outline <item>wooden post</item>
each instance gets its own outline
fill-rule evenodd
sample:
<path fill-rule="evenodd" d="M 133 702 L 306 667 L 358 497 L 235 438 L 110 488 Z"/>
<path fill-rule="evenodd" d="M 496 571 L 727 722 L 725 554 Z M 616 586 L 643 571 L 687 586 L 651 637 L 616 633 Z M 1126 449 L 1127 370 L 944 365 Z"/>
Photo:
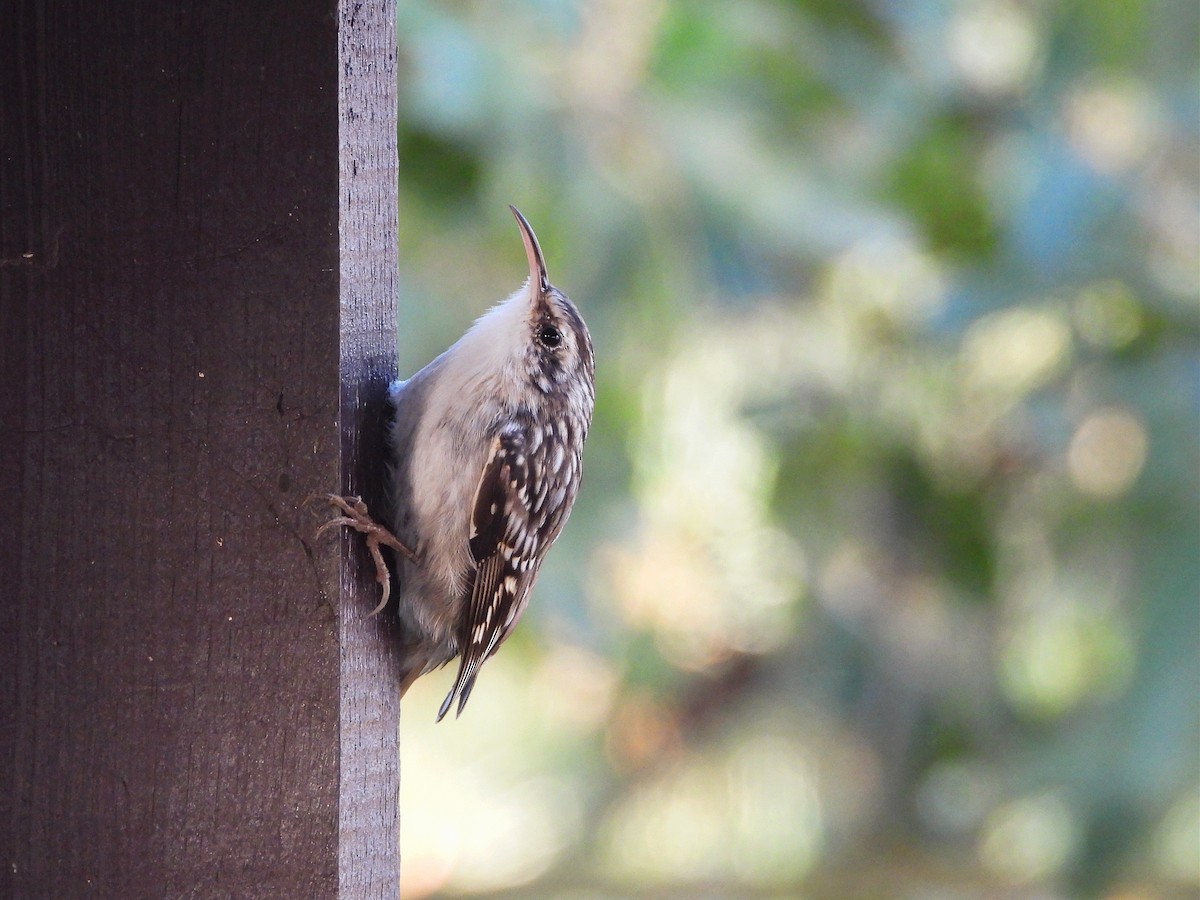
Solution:
<path fill-rule="evenodd" d="M 340 348 L 342 482 L 346 492 L 363 496 L 372 510 L 384 509 L 382 489 L 386 482 L 383 453 L 387 410 L 387 385 L 396 378 L 397 210 L 396 36 L 394 0 L 370 4 L 339 0 L 339 188 L 341 313 Z M 342 603 L 340 621 L 341 674 L 340 723 L 340 879 L 343 897 L 398 895 L 399 687 L 397 622 L 383 617 L 368 619 L 365 613 L 375 606 L 379 587 L 368 575 L 374 568 L 343 566 L 342 596 L 362 597 L 365 582 L 370 604 Z M 362 555 L 362 541 L 356 533 L 343 531 L 341 560 L 352 559 L 352 548 Z"/>
<path fill-rule="evenodd" d="M 367 618 L 378 591 L 358 543 L 312 535 L 328 512 L 305 502 L 314 493 L 378 490 L 385 385 L 394 367 L 395 223 L 395 55 L 392 4 L 294 0 L 249 4 L 0 0 L 0 446 L 0 896 L 388 897 L 398 895 L 398 702 L 389 622 Z"/>

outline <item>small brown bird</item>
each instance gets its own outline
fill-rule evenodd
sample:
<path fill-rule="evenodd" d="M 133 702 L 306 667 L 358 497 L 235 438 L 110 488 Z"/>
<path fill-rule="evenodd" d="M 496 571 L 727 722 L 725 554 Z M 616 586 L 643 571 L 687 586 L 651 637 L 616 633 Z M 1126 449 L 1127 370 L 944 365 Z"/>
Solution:
<path fill-rule="evenodd" d="M 570 298 L 549 283 L 541 249 L 530 225 L 516 208 L 510 206 L 520 228 L 531 274 L 523 287 L 480 317 L 461 339 L 408 380 L 392 384 L 390 392 L 395 414 L 389 437 L 393 458 L 391 531 L 373 521 L 359 498 L 329 497 L 342 514 L 321 528 L 344 524 L 365 533 L 383 586 L 382 610 L 390 596 L 390 580 L 379 548 L 382 544 L 397 551 L 398 611 L 412 642 L 406 649 L 402 693 L 419 677 L 459 656 L 459 673 L 437 716 L 440 722 L 456 700 L 461 714 L 482 665 L 509 635 L 525 609 L 544 557 L 569 517 L 582 477 L 582 453 L 594 406 L 595 359 L 588 329 Z"/>

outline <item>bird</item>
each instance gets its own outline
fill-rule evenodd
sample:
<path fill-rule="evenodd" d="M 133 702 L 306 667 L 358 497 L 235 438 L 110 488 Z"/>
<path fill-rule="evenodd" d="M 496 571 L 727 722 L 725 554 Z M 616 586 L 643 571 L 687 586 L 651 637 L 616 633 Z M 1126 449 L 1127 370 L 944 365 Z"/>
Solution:
<path fill-rule="evenodd" d="M 529 268 L 528 278 L 518 290 L 480 316 L 459 340 L 407 380 L 394 382 L 388 390 L 393 414 L 388 434 L 390 465 L 388 528 L 376 522 L 360 497 L 327 496 L 339 514 L 319 529 L 345 525 L 365 535 L 384 594 L 375 614 L 387 606 L 391 594 L 390 577 L 379 547 L 389 546 L 396 554 L 397 612 L 405 633 L 400 689 L 402 696 L 417 678 L 458 658 L 458 673 L 436 716 L 440 722 L 457 700 L 456 716 L 462 713 L 483 664 L 511 634 L 527 606 L 546 553 L 562 531 L 578 493 L 583 471 L 583 452 L 595 404 L 595 359 L 590 332 L 574 303 L 549 281 L 543 253 L 531 225 L 513 205 Z"/>

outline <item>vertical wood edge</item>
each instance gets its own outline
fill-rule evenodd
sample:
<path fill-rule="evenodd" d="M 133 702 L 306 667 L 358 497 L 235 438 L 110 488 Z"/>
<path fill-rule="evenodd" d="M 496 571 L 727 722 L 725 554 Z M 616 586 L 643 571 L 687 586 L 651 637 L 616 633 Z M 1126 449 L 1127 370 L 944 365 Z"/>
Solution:
<path fill-rule="evenodd" d="M 341 452 L 342 490 L 363 496 L 372 510 L 383 510 L 384 446 L 388 385 L 396 376 L 397 213 L 396 41 L 394 0 L 338 0 L 339 169 Z M 399 897 L 399 692 L 394 625 L 386 616 L 368 616 L 378 599 L 379 586 L 358 534 L 343 535 L 339 612 L 339 638 L 341 646 L 339 840 L 339 884 L 341 897 Z"/>

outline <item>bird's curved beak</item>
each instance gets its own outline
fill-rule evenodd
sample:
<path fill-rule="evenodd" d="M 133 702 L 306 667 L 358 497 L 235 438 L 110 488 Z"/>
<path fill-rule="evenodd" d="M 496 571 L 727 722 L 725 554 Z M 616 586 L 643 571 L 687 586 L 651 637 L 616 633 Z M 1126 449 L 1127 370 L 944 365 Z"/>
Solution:
<path fill-rule="evenodd" d="M 534 301 L 549 288 L 549 284 L 544 260 L 540 246 L 533 230 L 521 212 L 514 206 L 510 205 L 510 209 L 514 215 L 520 228 L 530 270 L 529 281 L 532 298 Z"/>

